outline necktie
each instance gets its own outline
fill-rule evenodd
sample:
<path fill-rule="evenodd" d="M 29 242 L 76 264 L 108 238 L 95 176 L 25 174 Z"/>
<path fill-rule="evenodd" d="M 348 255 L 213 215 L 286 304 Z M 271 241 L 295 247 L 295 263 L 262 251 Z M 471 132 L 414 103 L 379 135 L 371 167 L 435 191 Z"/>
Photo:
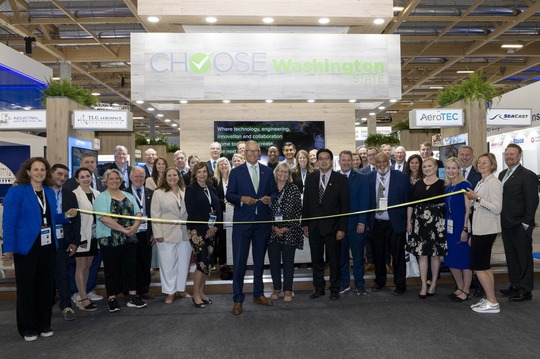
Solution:
<path fill-rule="evenodd" d="M 399 164 L 397 168 L 398 171 L 401 171 L 401 166 L 403 165 Z"/>
<path fill-rule="evenodd" d="M 385 181 L 383 176 L 381 176 L 379 182 L 377 192 L 377 207 L 380 202 L 380 198 L 384 198 L 384 193 L 385 187 L 384 185 Z M 382 213 L 384 211 L 378 211 L 378 213 Z"/>
<path fill-rule="evenodd" d="M 466 178 L 466 176 L 467 170 L 465 169 L 463 169 L 462 172 L 463 177 Z"/>
<path fill-rule="evenodd" d="M 142 198 L 142 192 L 141 188 L 137 188 L 136 190 L 138 198 Z"/>
<path fill-rule="evenodd" d="M 258 192 L 259 180 L 258 182 L 257 166 L 255 165 L 251 165 L 252 171 L 252 181 L 255 191 Z"/>
<path fill-rule="evenodd" d="M 502 182 L 503 184 L 507 181 L 510 176 L 512 172 L 512 170 L 510 169 L 508 169 L 504 177 Z"/>
<path fill-rule="evenodd" d="M 322 202 L 322 199 L 324 195 L 325 189 L 325 184 L 326 180 L 325 175 L 324 173 L 321 178 L 321 182 L 319 188 L 319 203 Z"/>
<path fill-rule="evenodd" d="M 181 174 L 182 176 L 185 175 L 185 171 L 183 170 L 181 170 Z"/>
<path fill-rule="evenodd" d="M 90 184 L 91 189 L 92 188 L 95 188 L 95 182 L 96 180 L 94 176 L 92 176 L 92 180 Z"/>
<path fill-rule="evenodd" d="M 214 160 L 212 163 L 212 167 L 214 171 L 216 168 L 216 164 L 218 162 Z"/>
<path fill-rule="evenodd" d="M 140 188 L 136 188 L 137 198 L 138 196 L 137 200 L 140 204 L 141 206 L 141 208 L 140 208 L 144 215 L 143 203 L 142 196 L 142 189 Z"/>

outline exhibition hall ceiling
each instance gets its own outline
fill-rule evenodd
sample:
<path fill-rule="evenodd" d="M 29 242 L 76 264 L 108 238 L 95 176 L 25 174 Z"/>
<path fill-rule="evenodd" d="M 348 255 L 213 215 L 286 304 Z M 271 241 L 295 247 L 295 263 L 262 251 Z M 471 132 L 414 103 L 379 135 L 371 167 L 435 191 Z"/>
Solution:
<path fill-rule="evenodd" d="M 134 32 L 176 32 L 180 33 L 261 32 L 351 34 L 365 33 L 380 34 L 397 34 L 401 36 L 402 99 L 382 109 L 370 108 L 368 104 L 357 104 L 357 119 L 366 118 L 374 112 L 381 122 L 394 123 L 408 118 L 408 113 L 411 109 L 436 107 L 436 95 L 442 88 L 455 83 L 468 76 L 467 71 L 482 71 L 486 80 L 506 92 L 540 80 L 540 0 L 393 0 L 393 16 L 385 17 L 382 25 L 374 25 L 366 16 L 333 18 L 326 24 L 321 26 L 314 18 L 296 17 L 286 13 L 275 17 L 273 24 L 264 25 L 259 18 L 234 15 L 209 25 L 202 15 L 174 17 L 165 16 L 157 23 L 150 22 L 146 15 L 139 15 L 138 6 L 148 1 L 126 0 L 67 1 L 51 0 L 0 0 L 0 42 L 25 53 L 25 38 L 33 38 L 31 58 L 53 68 L 55 76 L 59 76 L 60 61 L 70 61 L 72 68 L 72 80 L 100 94 L 99 101 L 133 106 L 135 131 L 148 135 L 150 119 L 157 125 L 156 133 L 167 135 L 179 131 L 172 124 L 179 124 L 178 102 L 169 104 L 159 113 L 147 110 L 152 104 L 138 104 L 131 100 L 130 47 L 130 34 Z"/>

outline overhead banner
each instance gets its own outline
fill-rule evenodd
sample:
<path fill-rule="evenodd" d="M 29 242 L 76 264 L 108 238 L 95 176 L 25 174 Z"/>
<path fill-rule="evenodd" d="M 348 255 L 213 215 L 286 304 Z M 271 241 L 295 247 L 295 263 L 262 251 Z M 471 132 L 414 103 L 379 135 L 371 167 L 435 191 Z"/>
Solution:
<path fill-rule="evenodd" d="M 114 111 L 92 110 L 74 110 L 72 116 L 72 124 L 74 129 L 81 130 L 104 131 L 133 131 L 133 126 L 132 113 L 129 111 Z"/>
<path fill-rule="evenodd" d="M 133 100 L 163 101 L 194 100 L 296 100 L 319 99 L 333 100 L 356 99 L 380 100 L 401 98 L 400 35 L 309 34 L 285 34 L 267 33 L 263 34 L 213 33 L 131 33 L 131 95 Z"/>
<path fill-rule="evenodd" d="M 464 125 L 464 116 L 463 109 L 416 109 L 409 112 L 409 128 L 413 129 L 430 128 L 455 127 L 459 127 Z"/>
<path fill-rule="evenodd" d="M 532 122 L 532 113 L 531 109 L 489 109 L 487 112 L 487 126 L 494 127 L 509 127 L 530 126 Z"/>
<path fill-rule="evenodd" d="M 46 110 L 33 110 L 25 111 L 27 110 L 14 111 L 0 110 L 0 131 L 7 130 L 46 130 Z"/>

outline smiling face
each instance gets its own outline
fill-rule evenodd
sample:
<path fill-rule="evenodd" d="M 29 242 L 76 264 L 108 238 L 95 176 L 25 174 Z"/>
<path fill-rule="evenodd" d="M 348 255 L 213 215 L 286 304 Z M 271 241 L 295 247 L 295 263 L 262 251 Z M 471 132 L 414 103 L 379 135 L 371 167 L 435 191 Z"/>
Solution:
<path fill-rule="evenodd" d="M 420 148 L 420 154 L 423 159 L 428 157 L 432 155 L 431 147 L 429 146 L 422 145 Z"/>
<path fill-rule="evenodd" d="M 173 188 L 177 186 L 180 178 L 177 170 L 175 169 L 169 169 L 165 174 L 165 179 L 169 187 Z"/>
<path fill-rule="evenodd" d="M 64 185 L 68 178 L 69 174 L 68 170 L 67 170 L 60 168 L 56 168 L 54 172 L 52 174 L 53 184 L 56 188 L 60 188 Z"/>
<path fill-rule="evenodd" d="M 425 177 L 433 176 L 436 174 L 437 170 L 437 165 L 433 160 L 429 159 L 425 160 L 424 160 L 422 164 L 422 171 Z"/>
<path fill-rule="evenodd" d="M 96 158 L 93 156 L 84 156 L 81 160 L 81 167 L 87 168 L 91 171 L 93 172 L 96 168 Z"/>
<path fill-rule="evenodd" d="M 375 166 L 380 175 L 384 175 L 389 171 L 390 167 L 390 162 L 389 158 L 386 154 L 381 152 L 374 156 L 375 160 Z"/>
<path fill-rule="evenodd" d="M 213 142 L 210 146 L 210 155 L 212 160 L 216 160 L 220 157 L 221 153 L 221 145 L 217 142 Z"/>
<path fill-rule="evenodd" d="M 156 170 L 161 174 L 165 171 L 166 167 L 166 164 L 164 160 L 162 159 L 158 159 L 156 165 Z"/>
<path fill-rule="evenodd" d="M 152 149 L 148 149 L 145 153 L 145 161 L 147 165 L 152 166 L 157 156 L 157 152 L 156 151 Z"/>
<path fill-rule="evenodd" d="M 410 162 L 409 164 L 409 168 L 412 173 L 416 173 L 419 171 L 420 167 L 420 163 L 418 159 L 417 158 L 413 158 Z"/>
<path fill-rule="evenodd" d="M 269 161 L 270 163 L 274 163 L 277 162 L 279 156 L 279 152 L 277 148 L 278 147 L 272 146 L 268 148 L 268 155 Z"/>
<path fill-rule="evenodd" d="M 189 167 L 191 168 L 195 166 L 199 161 L 199 158 L 197 156 L 193 156 L 189 162 Z"/>
<path fill-rule="evenodd" d="M 348 154 L 341 154 L 339 158 L 339 164 L 342 172 L 348 172 L 352 167 L 352 156 Z"/>
<path fill-rule="evenodd" d="M 458 152 L 458 160 L 459 158 L 461 168 L 467 168 L 472 165 L 473 159 L 473 153 L 471 149 L 467 148 L 460 148 Z"/>
<path fill-rule="evenodd" d="M 145 178 L 145 174 L 144 170 L 140 167 L 134 167 L 131 172 L 130 175 L 130 179 L 132 183 L 132 185 L 136 188 L 142 188 L 144 185 Z"/>
<path fill-rule="evenodd" d="M 310 163 L 311 163 L 315 164 L 317 161 L 317 150 L 315 149 L 309 151 L 309 157 Z"/>
<path fill-rule="evenodd" d="M 478 159 L 477 163 L 477 167 L 478 171 L 483 177 L 493 172 L 493 165 L 488 156 L 480 156 Z"/>
<path fill-rule="evenodd" d="M 361 164 L 361 160 L 360 155 L 356 154 L 353 154 L 352 159 L 352 168 L 355 169 L 359 169 Z"/>
<path fill-rule="evenodd" d="M 260 150 L 257 143 L 255 142 L 248 142 L 246 145 L 246 151 L 245 149 L 246 158 L 247 162 L 252 165 L 256 164 L 258 160 L 259 156 Z"/>
<path fill-rule="evenodd" d="M 201 185 L 206 186 L 206 182 L 208 178 L 208 173 L 206 167 L 201 167 L 196 171 L 195 176 L 196 179 L 200 186 Z"/>
<path fill-rule="evenodd" d="M 308 163 L 308 159 L 305 155 L 304 153 L 299 153 L 298 158 L 298 163 L 301 169 L 303 169 L 307 167 Z"/>
<path fill-rule="evenodd" d="M 275 178 L 278 184 L 283 184 L 287 182 L 289 178 L 291 171 L 289 166 L 288 165 L 282 166 L 281 165 L 275 169 Z"/>
<path fill-rule="evenodd" d="M 222 176 L 230 171 L 230 165 L 228 161 L 229 160 L 220 160 L 219 162 L 218 160 L 218 165 L 217 165 L 219 170 L 222 175 Z"/>
<path fill-rule="evenodd" d="M 42 162 L 38 161 L 36 161 L 31 164 L 30 170 L 27 170 L 27 173 L 30 179 L 30 182 L 34 184 L 42 184 L 45 179 L 47 175 L 46 165 Z"/>
<path fill-rule="evenodd" d="M 292 161 L 296 153 L 294 146 L 290 145 L 292 146 L 284 146 L 282 150 L 284 155 L 285 156 L 287 160 Z"/>
<path fill-rule="evenodd" d="M 460 171 L 460 169 L 457 163 L 453 161 L 448 161 L 445 168 L 445 174 L 447 177 L 449 179 L 453 181 L 458 178 Z"/>
<path fill-rule="evenodd" d="M 128 154 L 126 151 L 122 150 L 118 150 L 114 152 L 114 158 L 115 162 L 118 166 L 122 168 L 126 165 Z"/>
<path fill-rule="evenodd" d="M 333 160 L 329 152 L 319 152 L 318 157 L 318 161 L 319 169 L 324 173 L 328 172 L 331 169 Z"/>
<path fill-rule="evenodd" d="M 520 154 L 518 149 L 514 147 L 508 147 L 505 149 L 504 156 L 505 162 L 508 167 L 513 167 L 520 163 L 521 158 L 521 154 Z"/>
<path fill-rule="evenodd" d="M 108 190 L 119 190 L 120 187 L 123 181 L 120 177 L 116 172 L 112 172 L 107 176 L 106 186 Z"/>
<path fill-rule="evenodd" d="M 235 168 L 243 164 L 244 162 L 243 158 L 239 156 L 235 155 L 232 160 L 233 164 L 233 168 Z"/>
<path fill-rule="evenodd" d="M 81 171 L 80 171 L 76 180 L 81 186 L 81 187 L 88 188 L 90 185 L 92 181 L 92 175 L 89 171 L 83 170 Z"/>
<path fill-rule="evenodd" d="M 405 148 L 400 146 L 396 148 L 394 152 L 394 156 L 396 160 L 396 162 L 400 164 L 404 162 L 406 154 L 405 149 Z"/>
<path fill-rule="evenodd" d="M 184 153 L 180 152 L 181 153 L 177 153 L 174 157 L 175 164 L 177 168 L 182 169 L 184 169 L 186 166 L 186 156 Z"/>

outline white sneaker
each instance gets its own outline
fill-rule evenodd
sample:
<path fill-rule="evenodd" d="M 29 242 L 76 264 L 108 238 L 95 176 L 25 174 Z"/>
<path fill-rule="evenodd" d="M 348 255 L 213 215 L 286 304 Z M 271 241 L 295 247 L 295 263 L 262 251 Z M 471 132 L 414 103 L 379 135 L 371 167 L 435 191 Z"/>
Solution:
<path fill-rule="evenodd" d="M 46 338 L 51 337 L 55 334 L 54 333 L 52 329 L 46 329 L 48 330 L 44 330 L 41 334 L 40 332 L 40 336 Z"/>
<path fill-rule="evenodd" d="M 99 295 L 94 291 L 90 291 L 92 292 L 87 293 L 87 297 L 92 301 L 99 301 L 103 299 L 103 296 Z"/>
<path fill-rule="evenodd" d="M 474 304 L 470 306 L 472 308 L 470 309 L 477 307 L 478 307 L 484 304 L 487 300 L 484 298 L 483 297 L 480 301 L 475 304 Z"/>
<path fill-rule="evenodd" d="M 472 308 L 473 311 L 480 313 L 500 313 L 500 307 L 498 303 L 492 303 L 486 300 L 483 304 Z"/>
<path fill-rule="evenodd" d="M 29 342 L 36 341 L 38 339 L 38 335 L 25 335 L 24 338 L 25 341 Z"/>

